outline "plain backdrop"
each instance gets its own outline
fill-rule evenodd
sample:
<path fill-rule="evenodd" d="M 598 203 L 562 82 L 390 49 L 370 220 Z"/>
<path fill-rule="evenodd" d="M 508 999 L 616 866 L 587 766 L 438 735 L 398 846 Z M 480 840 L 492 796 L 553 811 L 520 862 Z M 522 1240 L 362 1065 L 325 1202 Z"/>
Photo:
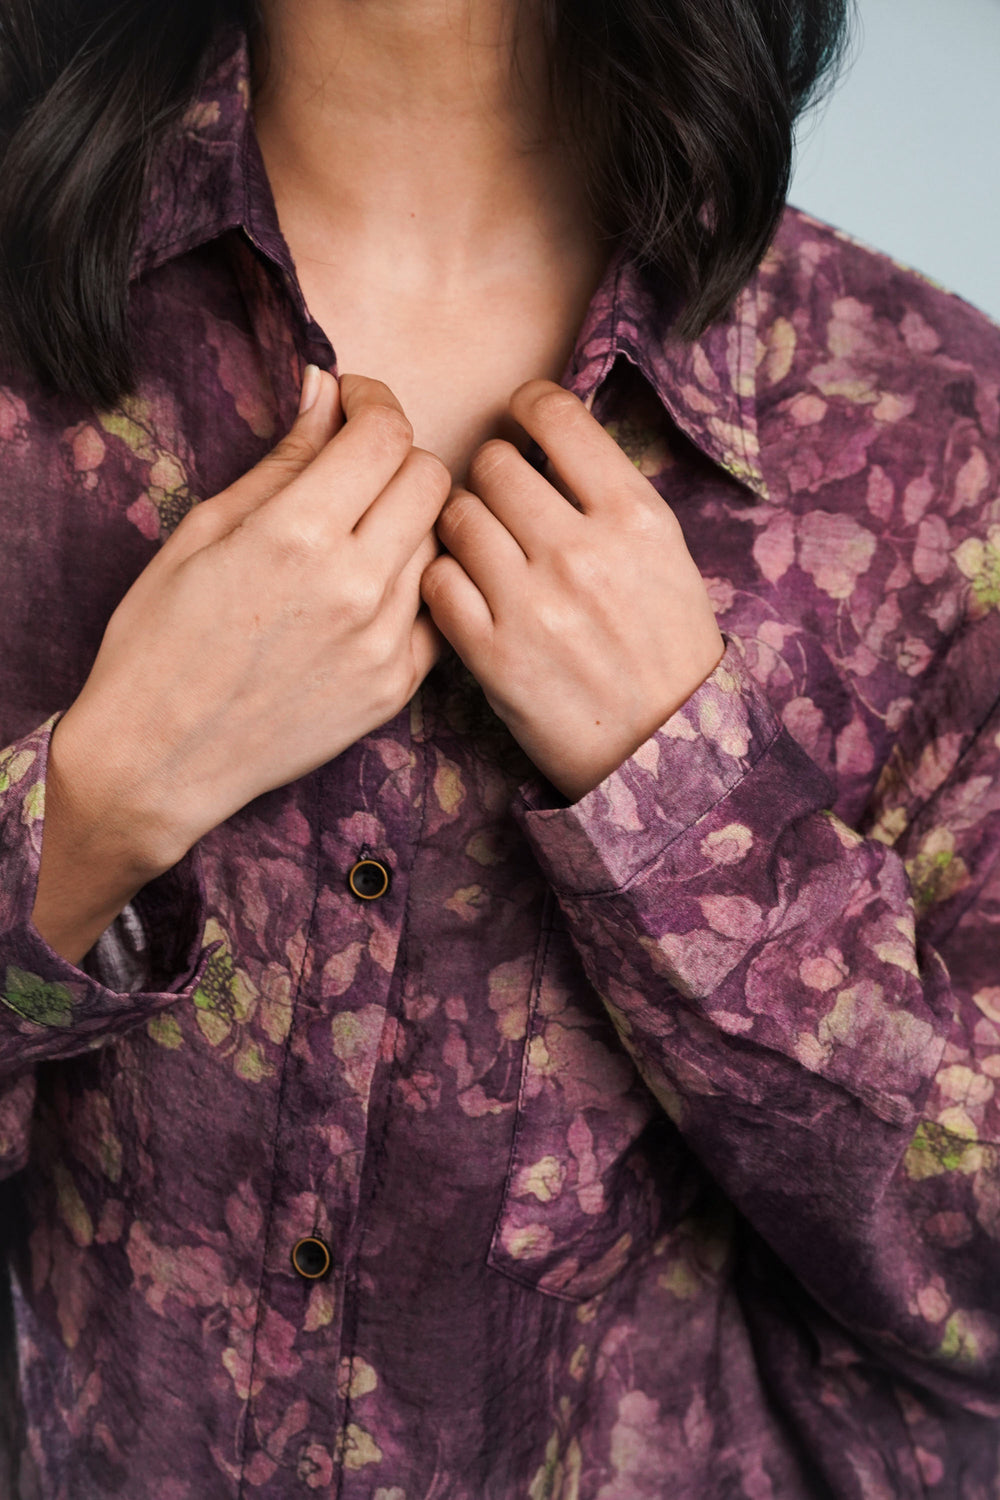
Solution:
<path fill-rule="evenodd" d="M 830 100 L 800 124 L 796 167 L 789 196 L 792 203 L 929 276 L 1000 321 L 1000 0 L 858 0 L 853 60 Z"/>

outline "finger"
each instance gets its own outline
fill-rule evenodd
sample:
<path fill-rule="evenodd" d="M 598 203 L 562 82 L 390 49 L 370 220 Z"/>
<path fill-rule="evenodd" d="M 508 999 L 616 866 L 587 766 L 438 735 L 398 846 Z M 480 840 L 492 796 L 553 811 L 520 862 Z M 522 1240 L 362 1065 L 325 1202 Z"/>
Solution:
<path fill-rule="evenodd" d="M 344 423 L 338 381 L 330 374 L 310 365 L 304 377 L 304 394 L 309 395 L 311 387 L 315 399 L 306 411 L 300 412 L 286 436 L 256 465 L 225 490 L 193 507 L 164 544 L 160 554 L 177 561 L 224 535 L 242 522 L 248 515 L 309 466 Z"/>
<path fill-rule="evenodd" d="M 387 587 L 384 609 L 391 614 L 397 612 L 401 630 L 406 617 L 411 619 L 421 603 L 421 581 L 424 570 L 436 557 L 441 555 L 441 548 L 432 530 L 424 537 L 395 580 Z"/>
<path fill-rule="evenodd" d="M 486 600 L 494 617 L 498 613 L 500 601 L 513 580 L 526 565 L 527 557 L 519 542 L 503 522 L 480 497 L 460 487 L 455 487 L 438 517 L 435 529 L 444 546 Z"/>
<path fill-rule="evenodd" d="M 486 646 L 493 634 L 493 618 L 487 600 L 454 558 L 444 552 L 432 561 L 424 570 L 421 580 L 421 593 L 435 625 L 468 665 L 469 659 Z"/>
<path fill-rule="evenodd" d="M 414 692 L 446 650 L 448 643 L 434 622 L 428 609 L 424 607 L 419 610 L 414 620 L 411 636 L 411 650 L 414 672 Z"/>
<path fill-rule="evenodd" d="M 512 444 L 502 440 L 492 439 L 476 450 L 469 464 L 468 483 L 470 489 L 517 542 L 527 558 L 534 558 L 559 547 L 566 527 L 574 522 L 572 499 L 560 489 L 545 475 L 539 473 Z"/>
<path fill-rule="evenodd" d="M 310 464 L 251 518 L 307 539 L 350 532 L 401 466 L 412 446 L 413 429 L 396 397 L 385 383 L 358 375 L 344 375 L 340 381 L 340 398 L 344 416 L 343 425 Z"/>
<path fill-rule="evenodd" d="M 451 475 L 446 465 L 432 452 L 412 447 L 400 468 L 361 518 L 354 531 L 360 557 L 365 558 L 370 566 L 380 566 L 384 577 L 390 578 L 401 570 L 433 527 L 451 490 Z"/>
<path fill-rule="evenodd" d="M 630 459 L 575 395 L 550 381 L 532 380 L 515 389 L 508 404 L 515 419 L 543 448 L 554 471 L 577 499 L 582 510 L 589 514 L 607 513 L 645 497 L 636 482 L 637 472 Z"/>
<path fill-rule="evenodd" d="M 547 456 L 541 472 L 544 478 L 554 488 L 578 511 L 582 511 L 581 503 L 573 492 L 568 484 L 554 468 L 550 460 Z"/>

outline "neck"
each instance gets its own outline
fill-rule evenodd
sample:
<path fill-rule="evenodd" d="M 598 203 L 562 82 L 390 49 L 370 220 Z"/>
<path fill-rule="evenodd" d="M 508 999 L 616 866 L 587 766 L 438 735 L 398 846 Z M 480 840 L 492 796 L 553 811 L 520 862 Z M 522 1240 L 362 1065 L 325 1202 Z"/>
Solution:
<path fill-rule="evenodd" d="M 331 263 L 346 254 L 363 257 L 369 275 L 388 284 L 464 288 L 500 277 L 523 257 L 528 244 L 556 258 L 593 237 L 584 191 L 561 148 L 547 92 L 543 39 L 534 0 L 519 5 L 516 39 L 510 14 L 515 0 L 263 0 L 267 67 L 253 94 L 256 129 L 283 224 L 293 225 L 297 240 L 309 256 Z"/>

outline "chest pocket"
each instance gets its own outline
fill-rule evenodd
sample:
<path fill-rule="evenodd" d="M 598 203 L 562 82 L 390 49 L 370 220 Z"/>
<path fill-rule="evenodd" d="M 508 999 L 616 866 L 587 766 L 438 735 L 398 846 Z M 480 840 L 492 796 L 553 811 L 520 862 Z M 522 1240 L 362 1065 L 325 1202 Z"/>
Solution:
<path fill-rule="evenodd" d="M 538 1291 L 572 1301 L 584 1300 L 603 1290 L 628 1265 L 649 1250 L 654 1238 L 680 1219 L 696 1197 L 703 1175 L 679 1134 L 639 1076 L 600 999 L 590 985 L 551 893 L 545 933 L 530 1006 L 510 1158 L 499 1212 L 487 1259 L 491 1268 Z"/>

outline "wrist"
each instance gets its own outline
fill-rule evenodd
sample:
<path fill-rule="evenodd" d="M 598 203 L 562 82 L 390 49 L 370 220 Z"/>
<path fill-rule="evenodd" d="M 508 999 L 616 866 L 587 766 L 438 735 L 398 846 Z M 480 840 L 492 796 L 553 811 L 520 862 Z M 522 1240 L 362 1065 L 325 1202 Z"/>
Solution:
<path fill-rule="evenodd" d="M 119 735 L 90 725 L 75 705 L 56 723 L 50 742 L 46 781 L 46 838 L 52 826 L 58 830 L 58 839 L 82 861 L 116 870 L 122 891 L 128 888 L 129 895 L 176 864 L 190 847 L 173 827 L 154 814 L 135 773 L 136 760 L 129 757 Z"/>

